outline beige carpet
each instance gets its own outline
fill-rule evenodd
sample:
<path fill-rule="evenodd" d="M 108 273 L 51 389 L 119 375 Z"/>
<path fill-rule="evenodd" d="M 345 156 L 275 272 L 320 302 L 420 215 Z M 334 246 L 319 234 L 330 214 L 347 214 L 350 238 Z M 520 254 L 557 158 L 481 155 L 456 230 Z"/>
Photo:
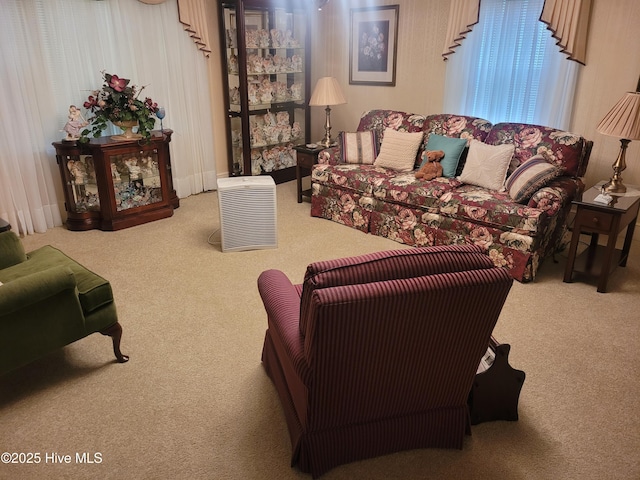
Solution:
<path fill-rule="evenodd" d="M 218 225 L 217 194 L 207 193 L 183 199 L 173 217 L 117 232 L 71 232 L 61 227 L 23 240 L 28 250 L 51 243 L 112 282 L 124 335 L 122 350 L 132 358 L 128 364 L 115 364 L 109 339 L 96 334 L 0 378 L 0 452 L 38 452 L 41 464 L 0 465 L 0 479 L 278 479 L 311 478 L 290 466 L 291 445 L 276 392 L 259 363 L 266 320 L 256 286 L 257 275 L 265 269 L 278 268 L 300 283 L 308 262 L 401 247 L 398 243 L 368 235 L 326 220 L 309 217 L 309 203 L 296 204 L 295 181 L 278 186 L 278 249 L 225 253 L 206 241 Z M 429 449 L 403 452 L 334 468 L 323 479 L 640 479 L 640 245 L 635 240 L 627 269 L 617 269 L 610 282 L 610 293 L 600 295 L 592 285 L 561 282 L 565 259 L 561 254 L 556 265 L 548 259 L 534 284 L 515 283 L 494 334 L 500 341 L 512 344 L 511 363 L 528 374 L 520 400 L 520 421 L 487 423 L 475 426 L 461 451 Z M 101 463 L 76 464 L 76 453 L 100 454 Z M 52 454 L 71 455 L 71 464 L 52 464 Z"/>

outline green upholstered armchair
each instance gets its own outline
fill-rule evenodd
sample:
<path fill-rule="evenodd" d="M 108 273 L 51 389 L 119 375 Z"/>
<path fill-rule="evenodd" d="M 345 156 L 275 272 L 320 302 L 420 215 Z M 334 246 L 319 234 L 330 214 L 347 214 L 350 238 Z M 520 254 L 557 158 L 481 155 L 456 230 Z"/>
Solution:
<path fill-rule="evenodd" d="M 122 329 L 118 320 L 111 287 L 108 281 L 87 269 L 52 246 L 45 246 L 26 254 L 19 237 L 10 231 L 0 233 L 0 375 L 17 368 L 88 335 L 97 332 L 112 337 L 115 356 L 120 363 L 125 362 L 129 359 L 119 351 Z"/>

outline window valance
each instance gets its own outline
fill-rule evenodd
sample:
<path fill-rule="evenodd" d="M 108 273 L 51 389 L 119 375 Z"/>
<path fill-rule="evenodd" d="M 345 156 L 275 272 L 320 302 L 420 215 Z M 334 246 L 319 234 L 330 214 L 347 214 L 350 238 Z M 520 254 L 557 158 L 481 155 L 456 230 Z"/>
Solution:
<path fill-rule="evenodd" d="M 567 54 L 569 59 L 585 64 L 588 29 L 592 0 L 545 0 L 545 2 L 540 19 L 547 27 L 551 32 L 562 52 Z"/>
<path fill-rule="evenodd" d="M 206 57 L 210 57 L 211 49 L 209 39 L 205 4 L 205 0 L 178 0 L 179 20 L 183 25 L 185 29 L 193 39 L 198 49 L 202 51 Z"/>
<path fill-rule="evenodd" d="M 540 19 L 551 32 L 562 52 L 567 54 L 569 59 L 585 64 L 589 21 L 592 0 L 545 0 Z M 480 5 L 480 0 L 452 0 L 450 10 L 445 46 L 442 55 L 445 61 L 448 55 L 451 55 L 478 21 Z"/>
<path fill-rule="evenodd" d="M 478 21 L 479 16 L 480 0 L 452 0 L 450 10 L 445 46 L 442 55 L 445 61 L 448 55 L 453 54 L 456 47 L 460 46 L 461 42 L 472 29 L 472 28 Z"/>

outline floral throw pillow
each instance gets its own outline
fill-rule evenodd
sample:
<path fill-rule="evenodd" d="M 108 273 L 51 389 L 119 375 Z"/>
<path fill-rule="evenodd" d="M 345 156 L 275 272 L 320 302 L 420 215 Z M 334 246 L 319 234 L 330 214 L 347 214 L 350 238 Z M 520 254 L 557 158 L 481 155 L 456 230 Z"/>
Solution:
<path fill-rule="evenodd" d="M 421 144 L 424 136 L 423 132 L 410 133 L 397 131 L 390 128 L 386 128 L 384 134 L 380 152 L 373 164 L 378 167 L 383 167 L 402 172 L 413 171 L 417 152 Z"/>
<path fill-rule="evenodd" d="M 373 164 L 378 154 L 378 145 L 376 131 L 364 131 L 351 133 L 343 132 L 340 133 L 338 141 L 341 149 L 343 161 L 346 163 L 357 164 Z"/>
<path fill-rule="evenodd" d="M 533 194 L 546 185 L 553 179 L 559 176 L 561 172 L 557 167 L 551 164 L 541 155 L 535 155 L 518 167 L 508 178 L 505 184 L 506 189 L 513 200 L 518 203 L 526 203 Z"/>

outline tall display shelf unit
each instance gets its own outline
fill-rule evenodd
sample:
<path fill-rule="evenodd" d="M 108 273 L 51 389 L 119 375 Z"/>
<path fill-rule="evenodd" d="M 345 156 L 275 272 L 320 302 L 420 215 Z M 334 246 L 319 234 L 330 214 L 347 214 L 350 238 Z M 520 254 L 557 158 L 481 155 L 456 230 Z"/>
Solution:
<path fill-rule="evenodd" d="M 87 230 L 92 229 L 117 230 L 172 216 L 174 209 L 179 207 L 179 200 L 173 187 L 169 146 L 172 130 L 152 131 L 149 141 L 117 140 L 107 136 L 92 140 L 85 144 L 61 141 L 53 143 L 63 185 L 67 215 L 66 225 L 69 230 Z"/>
<path fill-rule="evenodd" d="M 310 51 L 309 2 L 298 0 L 219 0 L 219 12 L 223 70 L 227 124 L 229 171 L 231 176 L 271 174 L 277 184 L 295 179 L 296 154 L 293 146 L 310 141 L 310 114 L 308 105 L 310 93 Z"/>

